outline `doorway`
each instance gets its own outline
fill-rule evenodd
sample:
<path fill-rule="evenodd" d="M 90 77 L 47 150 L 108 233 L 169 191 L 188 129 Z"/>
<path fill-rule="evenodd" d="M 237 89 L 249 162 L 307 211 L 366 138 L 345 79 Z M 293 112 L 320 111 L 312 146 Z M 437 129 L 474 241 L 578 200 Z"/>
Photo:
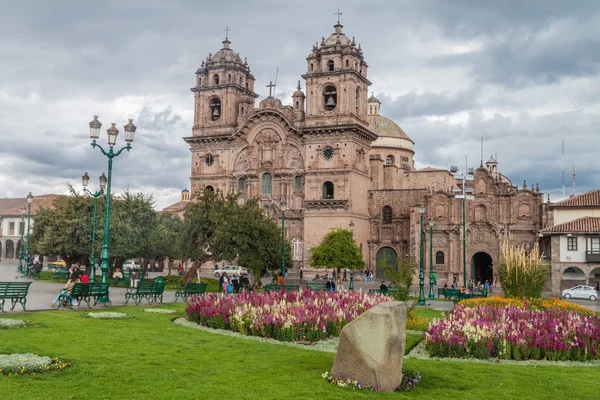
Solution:
<path fill-rule="evenodd" d="M 493 283 L 493 268 L 492 259 L 490 255 L 484 252 L 479 252 L 474 255 L 472 260 L 473 268 L 473 273 L 471 277 L 475 282 L 485 282 L 486 280 L 490 283 Z"/>

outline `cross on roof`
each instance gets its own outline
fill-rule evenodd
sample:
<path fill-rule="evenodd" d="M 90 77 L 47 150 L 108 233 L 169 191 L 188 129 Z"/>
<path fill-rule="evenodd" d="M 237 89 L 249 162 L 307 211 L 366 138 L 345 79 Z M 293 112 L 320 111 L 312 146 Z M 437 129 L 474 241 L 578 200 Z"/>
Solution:
<path fill-rule="evenodd" d="M 269 97 L 272 97 L 272 88 L 276 86 L 271 82 L 273 81 L 270 81 L 270 84 L 265 86 L 269 88 Z"/>
<path fill-rule="evenodd" d="M 224 30 L 226 33 L 226 39 L 228 39 L 228 33 L 230 30 L 227 25 L 226 28 Z"/>
<path fill-rule="evenodd" d="M 338 16 L 337 24 L 338 23 L 339 25 L 340 21 L 340 17 L 343 13 L 344 12 L 340 12 L 339 8 L 337 11 L 338 12 L 333 14 Z"/>

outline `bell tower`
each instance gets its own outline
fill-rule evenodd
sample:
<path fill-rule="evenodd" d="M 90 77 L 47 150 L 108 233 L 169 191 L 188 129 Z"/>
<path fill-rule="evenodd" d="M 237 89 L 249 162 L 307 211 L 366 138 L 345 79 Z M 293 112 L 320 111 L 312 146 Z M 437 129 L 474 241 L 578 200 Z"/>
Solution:
<path fill-rule="evenodd" d="M 253 109 L 255 100 L 258 96 L 254 91 L 254 85 L 255 79 L 246 60 L 242 61 L 239 55 L 230 48 L 231 43 L 227 36 L 223 42 L 223 47 L 214 55 L 210 54 L 196 72 L 196 86 L 190 89 L 195 93 L 195 104 L 193 136 L 197 136 L 221 134 L 233 134 L 239 121 L 244 119 L 247 114 Z"/>
<path fill-rule="evenodd" d="M 359 124 L 366 126 L 368 88 L 371 83 L 367 78 L 367 72 L 368 66 L 364 59 L 360 44 L 356 44 L 354 38 L 350 39 L 342 30 L 343 26 L 338 22 L 334 27 L 335 31 L 326 39 L 323 37 L 320 43 L 315 44 L 307 58 L 307 73 L 301 76 L 306 80 L 306 126 L 324 125 L 324 121 L 335 119 L 342 124 Z"/>

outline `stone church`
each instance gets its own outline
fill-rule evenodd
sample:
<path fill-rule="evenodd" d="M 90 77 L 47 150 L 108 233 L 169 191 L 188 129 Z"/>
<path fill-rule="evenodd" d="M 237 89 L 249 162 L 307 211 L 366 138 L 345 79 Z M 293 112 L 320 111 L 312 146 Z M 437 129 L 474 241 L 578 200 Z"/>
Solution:
<path fill-rule="evenodd" d="M 181 201 L 164 210 L 178 213 L 204 189 L 239 192 L 245 198 L 258 197 L 267 211 L 276 219 L 285 214 L 285 237 L 292 243 L 294 267 L 307 266 L 310 250 L 332 229 L 340 227 L 351 229 L 368 266 L 381 278 L 381 261 L 412 256 L 419 260 L 420 232 L 420 210 L 424 211 L 426 265 L 429 269 L 429 231 L 431 222 L 434 267 L 442 284 L 455 273 L 462 275 L 462 201 L 454 198 L 453 189 L 460 189 L 463 181 L 455 179 L 454 171 L 430 168 L 414 169 L 415 142 L 393 121 L 381 115 L 382 103 L 368 92 L 370 84 L 368 66 L 360 44 L 343 32 L 343 26 L 338 22 L 329 36 L 314 44 L 306 59 L 306 71 L 291 98 L 291 106 L 270 95 L 256 105 L 255 79 L 251 72 L 249 63 L 231 48 L 231 43 L 226 37 L 220 50 L 208 56 L 197 71 L 193 89 L 195 106 L 192 135 L 184 139 L 191 149 L 191 192 L 183 191 Z M 467 274 L 475 279 L 494 279 L 493 266 L 499 262 L 501 243 L 506 239 L 515 244 L 535 244 L 543 219 L 543 196 L 537 186 L 518 188 L 499 172 L 497 160 L 492 159 L 472 172 L 473 179 L 466 182 L 474 191 L 475 199 L 466 202 Z"/>

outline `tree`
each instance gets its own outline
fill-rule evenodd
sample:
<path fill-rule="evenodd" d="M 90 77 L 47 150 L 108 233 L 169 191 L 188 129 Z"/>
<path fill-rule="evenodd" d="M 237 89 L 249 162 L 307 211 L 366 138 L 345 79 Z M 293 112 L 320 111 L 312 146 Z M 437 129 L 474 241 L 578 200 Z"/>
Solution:
<path fill-rule="evenodd" d="M 352 270 L 364 268 L 365 264 L 359 248 L 354 241 L 352 232 L 346 229 L 335 229 L 324 236 L 321 242 L 318 246 L 312 248 L 309 262 L 311 267 L 323 267 L 334 269 L 339 273 L 340 269 L 345 268 Z"/>
<path fill-rule="evenodd" d="M 256 199 L 250 199 L 240 206 L 237 196 L 231 195 L 224 199 L 223 205 L 217 213 L 219 223 L 216 229 L 215 238 L 212 248 L 214 256 L 221 259 L 236 260 L 239 265 L 247 268 L 253 275 L 255 284 L 259 284 L 261 276 L 269 269 L 277 272 L 281 266 L 282 232 L 276 221 L 269 217 Z M 285 266 L 292 266 L 291 249 L 289 242 L 285 242 Z"/>
<path fill-rule="evenodd" d="M 174 215 L 167 213 L 161 213 L 156 216 L 153 227 L 150 233 L 149 241 L 148 258 L 156 260 L 175 259 L 182 257 L 181 245 L 180 241 L 181 239 L 182 221 Z"/>
<path fill-rule="evenodd" d="M 397 287 L 395 298 L 400 301 L 407 301 L 409 297 L 410 291 L 417 267 L 417 264 L 414 258 L 398 258 L 395 266 L 384 259 L 381 264 L 385 277 L 393 286 Z"/>

